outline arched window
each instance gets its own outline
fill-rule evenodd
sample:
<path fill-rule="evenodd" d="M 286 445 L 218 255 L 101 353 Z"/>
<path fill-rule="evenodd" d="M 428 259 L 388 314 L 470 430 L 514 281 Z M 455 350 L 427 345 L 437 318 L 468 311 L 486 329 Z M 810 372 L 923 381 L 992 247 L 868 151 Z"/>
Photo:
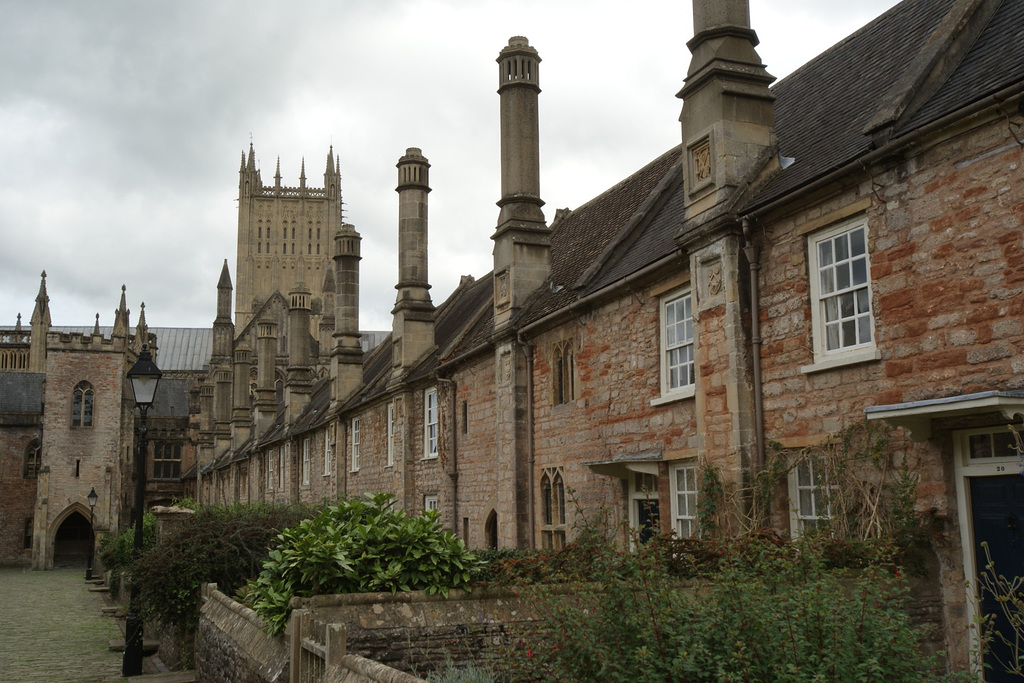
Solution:
<path fill-rule="evenodd" d="M 258 253 L 261 254 L 262 252 L 262 243 L 258 243 Z"/>
<path fill-rule="evenodd" d="M 94 396 L 92 386 L 87 382 L 81 382 L 73 389 L 72 424 L 73 427 L 91 427 L 93 424 L 93 416 Z"/>
<path fill-rule="evenodd" d="M 560 468 L 544 469 L 541 479 L 541 527 L 543 544 L 545 548 L 560 548 L 564 545 L 566 538 L 566 514 L 564 484 Z"/>
<path fill-rule="evenodd" d="M 24 461 L 23 477 L 26 479 L 37 479 L 40 468 L 41 458 L 41 448 L 39 440 L 37 439 L 31 442 L 26 449 Z"/>

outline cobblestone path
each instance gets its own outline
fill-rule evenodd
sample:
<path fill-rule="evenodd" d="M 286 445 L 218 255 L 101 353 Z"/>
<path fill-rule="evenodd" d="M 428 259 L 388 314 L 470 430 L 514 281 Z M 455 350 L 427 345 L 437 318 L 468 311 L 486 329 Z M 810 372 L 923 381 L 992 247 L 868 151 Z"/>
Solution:
<path fill-rule="evenodd" d="M 108 650 L 109 641 L 122 637 L 114 618 L 102 615 L 101 610 L 107 604 L 103 593 L 89 593 L 83 570 L 61 569 L 43 572 L 3 567 L 0 571 L 0 681 L 7 683 L 103 683 L 126 680 L 120 677 L 122 655 Z"/>

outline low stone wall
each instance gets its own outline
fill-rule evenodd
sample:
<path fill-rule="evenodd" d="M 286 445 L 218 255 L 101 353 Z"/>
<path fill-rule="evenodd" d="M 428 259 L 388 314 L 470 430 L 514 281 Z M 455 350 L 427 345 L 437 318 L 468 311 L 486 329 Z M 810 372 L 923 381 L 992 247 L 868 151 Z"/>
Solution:
<path fill-rule="evenodd" d="M 196 679 L 208 683 L 287 683 L 289 679 L 289 647 L 285 638 L 268 636 L 262 629 L 262 622 L 254 612 L 216 590 L 216 584 L 209 584 L 203 588 L 204 603 L 201 612 L 196 660 Z"/>
<path fill-rule="evenodd" d="M 341 625 L 346 631 L 347 651 L 404 671 L 428 672 L 450 663 L 459 666 L 487 660 L 517 630 L 527 626 L 534 620 L 530 607 L 535 589 L 507 590 L 478 590 L 471 592 L 451 591 L 447 597 L 422 592 L 327 595 L 292 599 L 293 608 L 306 611 L 318 623 Z"/>

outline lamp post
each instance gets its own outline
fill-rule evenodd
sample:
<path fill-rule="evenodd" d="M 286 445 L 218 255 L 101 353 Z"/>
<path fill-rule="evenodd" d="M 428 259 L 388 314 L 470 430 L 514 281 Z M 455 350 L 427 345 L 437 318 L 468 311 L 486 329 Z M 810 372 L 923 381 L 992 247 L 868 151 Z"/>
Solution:
<path fill-rule="evenodd" d="M 91 581 L 93 578 L 93 565 L 95 545 L 94 514 L 95 507 L 98 501 L 98 497 L 93 486 L 87 497 L 90 510 L 90 542 L 88 556 L 88 561 L 85 578 L 86 581 Z"/>
<path fill-rule="evenodd" d="M 140 412 L 135 463 L 136 486 L 135 491 L 133 560 L 137 561 L 141 554 L 143 543 L 144 500 L 146 477 L 147 429 L 147 411 L 153 403 L 159 381 L 162 373 L 153 362 L 148 346 L 144 344 L 137 361 L 127 373 L 136 405 Z M 126 639 L 121 673 L 125 677 L 141 675 L 143 654 L 143 632 L 142 621 L 139 611 L 139 591 L 137 583 L 133 579 L 130 584 L 129 610 L 126 616 Z"/>

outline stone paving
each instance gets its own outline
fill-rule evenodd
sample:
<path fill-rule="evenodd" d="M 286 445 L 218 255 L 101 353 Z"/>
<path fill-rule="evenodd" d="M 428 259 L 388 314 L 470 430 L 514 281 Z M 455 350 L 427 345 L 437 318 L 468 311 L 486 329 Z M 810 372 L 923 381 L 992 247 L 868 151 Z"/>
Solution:
<path fill-rule="evenodd" d="M 60 569 L 43 572 L 34 572 L 18 568 L 0 568 L 0 682 L 9 683 L 103 683 L 128 680 L 120 677 L 122 654 L 109 651 L 110 640 L 123 639 L 115 618 L 100 613 L 108 604 L 104 593 L 89 592 L 90 585 L 84 582 L 84 569 Z"/>

